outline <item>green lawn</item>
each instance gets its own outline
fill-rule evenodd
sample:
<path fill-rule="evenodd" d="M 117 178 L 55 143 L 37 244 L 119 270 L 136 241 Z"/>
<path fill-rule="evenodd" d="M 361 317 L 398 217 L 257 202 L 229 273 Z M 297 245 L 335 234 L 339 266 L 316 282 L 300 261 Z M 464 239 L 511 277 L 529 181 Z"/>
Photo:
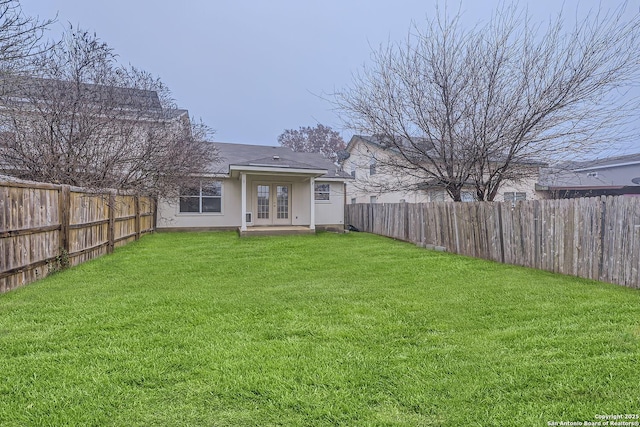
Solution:
<path fill-rule="evenodd" d="M 0 426 L 235 426 L 296 425 L 517 426 L 547 426 L 549 422 L 597 421 L 596 414 L 640 414 L 640 292 L 615 286 L 419 249 L 412 245 L 362 233 L 240 239 L 233 233 L 154 234 L 109 255 L 0 297 Z"/>

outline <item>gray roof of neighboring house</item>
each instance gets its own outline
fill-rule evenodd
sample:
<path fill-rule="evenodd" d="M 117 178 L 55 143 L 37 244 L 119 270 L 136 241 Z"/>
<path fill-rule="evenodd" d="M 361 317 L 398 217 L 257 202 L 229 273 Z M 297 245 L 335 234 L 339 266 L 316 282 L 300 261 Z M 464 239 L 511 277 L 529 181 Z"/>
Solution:
<path fill-rule="evenodd" d="M 640 153 L 628 155 L 604 158 L 581 162 L 570 162 L 555 168 L 545 168 L 541 170 L 539 184 L 544 187 L 555 188 L 570 188 L 574 189 L 587 188 L 619 188 L 640 185 Z"/>
<path fill-rule="evenodd" d="M 150 109 L 161 110 L 162 106 L 157 92 L 153 90 L 137 89 L 133 88 L 110 86 L 88 83 L 81 83 L 79 86 L 80 90 L 88 95 L 88 97 L 98 102 L 108 100 L 116 102 L 121 107 L 135 109 Z M 63 98 L 76 91 L 76 82 L 63 80 L 45 79 L 37 77 L 21 76 L 5 81 L 5 89 L 10 95 L 36 99 L 44 99 L 47 91 L 51 92 L 52 96 Z"/>
<path fill-rule="evenodd" d="M 581 170 L 596 169 L 622 166 L 635 163 L 640 163 L 640 153 L 602 158 L 587 161 L 566 163 L 562 169 Z"/>
<path fill-rule="evenodd" d="M 327 178 L 351 178 L 349 174 L 340 171 L 338 167 L 328 159 L 318 153 L 295 152 L 286 147 L 241 144 L 215 142 L 211 143 L 217 148 L 220 161 L 213 168 L 222 173 L 228 173 L 230 165 L 243 166 L 262 166 L 286 168 L 305 169 L 319 169 L 329 171 L 322 177 Z"/>
<path fill-rule="evenodd" d="M 163 112 L 167 118 L 177 117 L 187 110 L 174 109 L 163 109 L 157 91 L 151 90 L 84 83 L 80 83 L 79 88 L 85 101 L 100 103 L 108 103 L 114 107 L 152 113 Z M 4 95 L 19 100 L 35 101 L 53 99 L 63 101 L 67 98 L 71 99 L 77 94 L 76 83 L 71 81 L 48 79 L 26 76 L 11 78 L 5 78 L 0 81 Z"/>
<path fill-rule="evenodd" d="M 174 119 L 179 117 L 183 115 L 184 114 L 188 114 L 188 110 L 184 109 L 164 109 L 163 111 L 165 118 L 170 119 Z"/>

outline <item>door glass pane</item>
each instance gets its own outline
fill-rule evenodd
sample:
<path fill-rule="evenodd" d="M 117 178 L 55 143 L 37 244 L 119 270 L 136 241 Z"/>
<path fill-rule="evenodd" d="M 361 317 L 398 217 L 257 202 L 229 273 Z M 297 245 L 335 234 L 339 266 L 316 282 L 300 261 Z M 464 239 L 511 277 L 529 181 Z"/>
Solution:
<path fill-rule="evenodd" d="M 257 185 L 257 219 L 269 219 L 270 187 L 266 185 Z"/>
<path fill-rule="evenodd" d="M 288 186 L 283 186 L 277 185 L 277 219 L 288 219 L 289 215 L 289 211 L 288 207 L 289 203 Z"/>

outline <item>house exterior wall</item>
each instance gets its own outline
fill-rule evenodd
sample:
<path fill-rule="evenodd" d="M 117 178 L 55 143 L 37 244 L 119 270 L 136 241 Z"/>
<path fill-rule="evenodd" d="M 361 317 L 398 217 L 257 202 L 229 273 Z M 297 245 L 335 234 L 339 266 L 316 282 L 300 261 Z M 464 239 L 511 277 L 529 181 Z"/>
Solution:
<path fill-rule="evenodd" d="M 331 225 L 334 226 L 344 226 L 344 210 L 345 186 L 343 182 L 328 182 L 330 185 L 330 198 L 329 202 L 317 200 L 315 202 L 316 216 L 315 214 L 316 225 L 323 226 Z M 316 183 L 327 183 L 326 181 L 316 180 Z"/>
<path fill-rule="evenodd" d="M 241 180 L 237 178 L 223 178 L 218 180 L 222 182 L 222 213 L 180 213 L 179 208 L 179 199 L 170 200 L 164 199 L 158 201 L 158 229 L 233 229 L 241 226 Z M 257 196 L 256 191 L 258 184 L 285 184 L 291 186 L 290 202 L 291 206 L 290 216 L 292 225 L 308 226 L 310 222 L 311 191 L 309 178 L 280 176 L 247 175 L 247 199 L 246 208 L 247 212 L 251 212 L 255 221 Z M 330 201 L 315 201 L 315 226 L 329 226 L 333 228 L 343 226 L 344 220 L 344 182 L 324 181 L 317 179 L 315 183 L 330 183 Z M 210 181 L 216 179 L 206 179 Z"/>
<path fill-rule="evenodd" d="M 509 192 L 526 193 L 526 200 L 534 200 L 543 199 L 546 197 L 535 190 L 536 183 L 538 179 L 537 176 L 531 176 L 516 182 L 510 182 L 508 181 L 502 184 L 494 201 L 505 201 L 505 193 Z"/>
<path fill-rule="evenodd" d="M 240 226 L 241 218 L 241 204 L 240 200 L 241 188 L 241 184 L 239 180 L 229 179 L 219 179 L 222 183 L 222 213 L 181 213 L 179 210 L 179 199 L 159 199 L 158 204 L 157 229 L 177 228 L 234 228 Z"/>
<path fill-rule="evenodd" d="M 410 203 L 419 203 L 431 201 L 428 192 L 408 191 L 391 191 L 384 189 L 385 183 L 392 182 L 395 178 L 381 167 L 379 161 L 373 161 L 386 158 L 389 154 L 378 147 L 370 145 L 358 139 L 350 148 L 350 156 L 343 164 L 343 170 L 351 174 L 354 179 L 347 182 L 347 203 L 370 203 L 373 196 L 376 203 L 397 203 L 403 201 Z M 371 175 L 372 163 L 374 163 L 375 173 Z"/>
<path fill-rule="evenodd" d="M 630 164 L 616 165 L 608 167 L 603 167 L 583 170 L 579 173 L 588 179 L 594 181 L 603 186 L 611 185 L 612 186 L 618 185 L 623 186 L 632 186 L 639 185 L 631 181 L 635 178 L 640 178 L 640 163 Z"/>

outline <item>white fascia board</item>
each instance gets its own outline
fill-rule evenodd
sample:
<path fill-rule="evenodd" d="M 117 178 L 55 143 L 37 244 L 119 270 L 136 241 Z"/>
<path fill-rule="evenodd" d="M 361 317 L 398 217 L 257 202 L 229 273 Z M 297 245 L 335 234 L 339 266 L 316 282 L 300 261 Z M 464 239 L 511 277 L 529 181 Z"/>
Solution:
<path fill-rule="evenodd" d="M 229 168 L 230 172 L 236 171 L 241 172 L 258 172 L 267 173 L 288 174 L 286 175 L 292 174 L 312 176 L 321 176 L 327 174 L 329 170 L 323 169 L 309 169 L 289 168 L 262 166 L 246 166 L 230 165 Z"/>
<path fill-rule="evenodd" d="M 606 169 L 610 168 L 614 168 L 618 167 L 635 165 L 640 164 L 640 161 L 631 161 L 633 162 L 615 163 L 614 163 L 606 165 L 595 166 L 576 169 L 572 169 L 571 171 L 576 172 L 584 172 L 594 170 Z"/>
<path fill-rule="evenodd" d="M 316 177 L 316 182 L 344 182 L 353 180 L 351 178 L 335 177 L 328 177 L 324 178 L 322 177 L 318 177 L 317 179 Z"/>
<path fill-rule="evenodd" d="M 230 178 L 231 176 L 230 174 L 226 173 L 216 172 L 218 173 L 213 172 L 215 173 L 200 173 L 188 175 L 194 178 Z"/>

